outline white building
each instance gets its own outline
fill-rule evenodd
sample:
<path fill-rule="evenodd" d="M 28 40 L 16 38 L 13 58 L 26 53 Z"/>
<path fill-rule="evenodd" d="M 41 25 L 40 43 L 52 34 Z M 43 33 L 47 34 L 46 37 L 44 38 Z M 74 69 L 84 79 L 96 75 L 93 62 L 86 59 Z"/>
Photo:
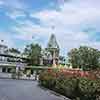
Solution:
<path fill-rule="evenodd" d="M 12 68 L 21 67 L 26 67 L 27 64 L 26 63 L 27 58 L 22 56 L 18 54 L 16 54 L 9 52 L 9 50 L 8 46 L 5 45 L 3 41 L 1 41 L 0 46 L 0 72 L 11 72 Z"/>

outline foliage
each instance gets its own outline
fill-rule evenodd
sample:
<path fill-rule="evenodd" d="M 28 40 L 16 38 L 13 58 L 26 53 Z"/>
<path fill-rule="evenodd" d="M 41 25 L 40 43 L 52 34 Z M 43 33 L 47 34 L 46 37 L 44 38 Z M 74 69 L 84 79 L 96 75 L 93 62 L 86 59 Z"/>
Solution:
<path fill-rule="evenodd" d="M 68 78 L 64 77 L 62 79 L 62 76 L 61 76 L 57 78 L 55 89 L 57 93 L 58 92 L 66 96 L 71 98 L 74 97 L 74 93 L 77 83 L 77 79 L 76 79 L 72 77 L 66 77 Z"/>
<path fill-rule="evenodd" d="M 86 100 L 95 100 L 96 96 L 100 94 L 97 92 L 100 92 L 99 90 L 100 88 L 100 80 L 96 81 L 98 80 L 92 80 L 85 78 L 80 78 L 79 81 L 78 87 L 79 91 L 77 91 L 81 94 L 79 95 L 81 99 L 83 100 L 85 99 Z M 84 99 L 83 99 L 82 99 L 83 97 L 84 95 Z"/>
<path fill-rule="evenodd" d="M 11 71 L 12 74 L 11 75 L 12 79 L 16 79 L 16 69 L 14 67 Z"/>
<path fill-rule="evenodd" d="M 96 99 L 100 97 L 100 79 L 99 79 L 95 77 L 94 78 L 89 75 L 90 73 L 82 75 L 81 75 L 79 71 L 78 70 L 76 74 L 76 70 L 74 73 L 74 70 L 70 71 L 69 69 L 69 72 L 65 70 L 66 71 L 49 69 L 46 71 L 44 71 L 40 74 L 39 79 L 40 84 L 45 87 L 53 90 L 63 95 L 72 99 L 73 100 L 98 100 Z"/>
<path fill-rule="evenodd" d="M 56 81 L 56 77 L 53 77 L 56 75 L 54 73 L 50 74 L 49 72 L 43 71 L 45 72 L 41 73 L 40 72 L 39 79 L 40 84 L 47 88 L 53 89 L 54 86 Z"/>
<path fill-rule="evenodd" d="M 61 65 L 65 65 L 65 62 L 66 60 L 64 56 L 59 56 L 59 62 Z"/>
<path fill-rule="evenodd" d="M 30 64 L 33 65 L 38 65 L 40 61 L 41 51 L 41 46 L 37 44 L 29 44 L 31 45 L 27 45 L 24 51 L 24 54 L 27 55 L 27 56 L 30 60 Z"/>
<path fill-rule="evenodd" d="M 90 70 L 97 69 L 100 65 L 99 66 L 100 62 L 99 64 L 100 56 L 100 51 L 99 51 L 96 49 L 84 46 L 81 46 L 81 47 L 77 49 L 77 48 L 72 49 L 68 54 L 69 58 L 69 62 L 71 63 L 74 68 L 82 68 L 84 70 Z"/>
<path fill-rule="evenodd" d="M 21 53 L 18 49 L 12 48 L 11 49 L 10 47 L 9 52 L 17 54 L 20 54 Z"/>
<path fill-rule="evenodd" d="M 29 77 L 31 77 L 31 70 L 27 70 L 26 72 L 26 76 Z"/>

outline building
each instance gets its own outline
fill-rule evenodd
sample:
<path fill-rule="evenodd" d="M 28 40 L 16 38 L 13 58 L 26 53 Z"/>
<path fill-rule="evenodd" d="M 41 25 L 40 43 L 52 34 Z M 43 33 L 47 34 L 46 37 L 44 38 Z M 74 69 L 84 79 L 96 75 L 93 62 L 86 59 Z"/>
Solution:
<path fill-rule="evenodd" d="M 42 49 L 41 55 L 42 53 L 41 61 L 41 65 L 49 65 L 47 64 L 55 66 L 59 63 L 59 55 L 60 49 L 55 36 L 56 35 L 52 34 L 48 43 L 47 48 L 46 47 L 43 51 Z"/>
<path fill-rule="evenodd" d="M 23 55 L 16 53 L 18 54 L 10 52 L 8 46 L 7 47 L 3 41 L 1 41 L 0 46 L 0 72 L 10 72 L 13 70 L 11 69 L 16 69 L 20 68 L 25 69 L 25 68 L 28 64 L 27 61 L 28 63 L 28 58 Z M 41 52 L 40 63 L 41 61 L 40 65 L 45 65 L 49 66 L 47 65 L 53 66 L 51 65 L 56 66 L 59 62 L 59 55 L 60 49 L 55 36 L 56 35 L 52 34 L 46 48 L 43 50 Z"/>
<path fill-rule="evenodd" d="M 25 67 L 27 65 L 26 60 L 27 62 L 27 58 L 21 55 L 17 54 L 16 54 L 9 52 L 9 50 L 8 46 L 6 46 L 2 41 L 0 44 L 0 72 L 11 72 L 14 67 L 16 69 L 18 67 Z"/>

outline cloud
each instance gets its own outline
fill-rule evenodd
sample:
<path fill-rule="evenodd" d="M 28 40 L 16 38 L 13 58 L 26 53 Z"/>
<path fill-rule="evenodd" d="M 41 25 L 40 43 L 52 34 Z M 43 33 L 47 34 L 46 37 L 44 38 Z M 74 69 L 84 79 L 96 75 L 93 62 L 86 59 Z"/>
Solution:
<path fill-rule="evenodd" d="M 2 32 L 0 32 L 0 40 L 4 40 L 4 43 L 3 44 L 8 46 L 10 48 L 11 47 L 15 47 L 15 44 L 12 38 L 12 36 L 8 36 L 8 33 Z"/>
<path fill-rule="evenodd" d="M 45 27 L 38 25 L 34 25 L 32 22 L 28 21 L 25 23 L 25 22 L 22 24 L 18 26 L 14 27 L 13 26 L 13 30 L 17 32 L 18 33 L 21 33 L 18 35 L 17 33 L 16 37 L 18 39 L 24 40 L 26 41 L 30 41 L 37 42 L 41 44 L 42 44 L 43 47 L 46 47 L 47 45 L 48 39 L 49 41 L 50 34 L 54 33 L 56 35 L 58 43 L 59 43 L 61 49 L 61 53 L 63 50 L 64 49 L 66 49 L 66 51 L 62 53 L 64 53 L 67 52 L 72 48 L 74 47 L 78 47 L 80 44 L 84 44 L 88 42 L 89 42 L 88 39 L 88 37 L 89 39 L 88 34 L 82 32 L 78 32 L 75 36 L 75 32 L 68 31 L 64 32 L 62 31 L 64 30 L 57 29 L 53 30 L 49 27 Z M 40 41 L 40 38 L 42 38 L 45 40 Z M 33 37 L 35 38 L 32 38 Z"/>
<path fill-rule="evenodd" d="M 15 19 L 22 18 L 26 18 L 27 16 L 26 12 L 27 14 L 27 7 L 25 3 L 20 0 L 0 0 L 0 4 L 1 12 L 3 9 L 3 13 L 7 16 L 5 17 L 8 17 L 14 20 L 15 21 L 17 20 Z"/>
<path fill-rule="evenodd" d="M 3 5 L 5 3 L 2 1 L 0 1 L 0 5 Z"/>
<path fill-rule="evenodd" d="M 44 37 L 48 37 L 48 34 L 55 33 L 56 36 L 61 48 L 66 48 L 66 52 L 68 52 L 71 48 L 75 47 L 79 47 L 81 45 L 88 45 L 92 46 L 96 48 L 100 48 L 98 46 L 100 43 L 96 42 L 96 41 L 91 43 L 90 38 L 91 38 L 91 34 L 88 34 L 88 32 L 83 32 L 84 28 L 84 27 L 81 26 L 89 27 L 91 27 L 87 25 L 95 24 L 94 23 L 95 21 L 100 20 L 100 13 L 98 9 L 100 9 L 100 8 L 99 8 L 95 6 L 90 3 L 90 0 L 86 3 L 86 1 L 84 2 L 82 1 L 80 2 L 77 0 L 77 4 L 74 3 L 76 2 L 65 3 L 65 4 L 60 6 L 60 10 L 53 10 L 55 9 L 47 10 L 43 10 L 35 13 L 31 13 L 30 16 L 30 17 L 39 19 L 40 21 L 40 25 L 36 25 L 31 22 L 29 22 L 21 26 L 20 28 L 16 27 L 16 31 L 25 35 L 26 35 L 26 37 L 22 37 L 25 39 L 26 39 L 28 33 L 29 38 L 30 37 L 35 34 L 39 35 L 41 37 L 46 36 Z M 54 25 L 55 26 L 55 30 L 53 30 L 50 28 Z M 78 5 L 79 4 L 81 5 Z M 63 49 L 62 50 L 63 52 Z"/>
<path fill-rule="evenodd" d="M 61 49 L 61 53 L 67 55 L 67 52 L 71 49 L 75 47 L 79 47 L 81 45 L 85 45 L 94 47 L 100 49 L 99 44 L 100 46 L 100 41 L 96 41 L 96 37 L 98 34 L 97 35 L 95 30 L 94 34 L 96 34 L 96 36 L 91 33 L 91 31 L 84 31 L 84 30 L 92 27 L 93 28 L 98 29 L 98 31 L 100 31 L 99 27 L 100 25 L 99 20 L 100 22 L 100 8 L 98 4 L 100 3 L 100 1 L 98 0 L 82 0 L 84 1 L 78 0 L 69 0 L 69 2 L 63 2 L 63 4 L 59 5 L 57 5 L 59 9 L 44 9 L 34 12 L 28 11 L 30 17 L 23 20 L 18 20 L 16 19 L 22 17 L 22 18 L 26 17 L 26 15 L 23 9 L 23 7 L 19 1 L 20 0 L 13 0 L 17 2 L 16 5 L 14 2 L 14 6 L 11 4 L 6 4 L 6 6 L 11 5 L 13 6 L 10 8 L 14 8 L 13 12 L 7 13 L 8 16 L 16 21 L 17 24 L 11 27 L 12 32 L 17 33 L 14 36 L 15 39 L 33 42 L 39 42 L 43 46 L 45 47 L 51 34 L 54 33 L 56 36 Z M 35 22 L 34 18 L 39 20 L 39 23 L 37 24 L 33 22 Z M 50 28 L 55 25 L 55 29 Z M 91 38 L 95 40 L 95 41 L 92 41 Z M 8 1 L 10 0 L 6 0 Z M 17 11 L 16 9 L 17 7 Z"/>
<path fill-rule="evenodd" d="M 60 11 L 52 10 L 45 10 L 38 12 L 34 14 L 34 13 L 29 16 L 34 17 L 35 17 L 40 19 L 41 23 L 47 25 L 49 24 L 50 25 L 54 24 L 55 26 L 59 24 L 61 27 L 62 25 L 67 27 L 68 26 L 72 25 L 73 26 L 77 25 L 79 26 L 81 24 L 87 24 L 93 22 L 95 20 L 99 19 L 100 15 L 100 13 L 98 9 L 96 8 L 91 7 L 93 6 L 88 7 L 84 7 L 76 6 L 76 5 L 72 3 L 73 4 L 67 3 L 64 4 L 64 5 L 60 7 Z"/>
<path fill-rule="evenodd" d="M 25 5 L 19 0 L 0 0 L 1 4 L 2 7 L 10 9 L 24 9 L 25 7 Z"/>
<path fill-rule="evenodd" d="M 28 41 L 41 44 L 43 47 L 46 47 L 48 39 L 49 38 L 52 31 L 51 28 L 47 28 L 46 30 L 46 27 L 42 27 L 41 25 L 37 25 L 35 24 L 30 20 L 26 20 L 22 22 L 20 21 L 17 22 L 19 23 L 17 26 L 13 26 L 12 29 L 13 32 L 18 34 L 15 35 L 15 39 L 23 40 L 24 41 Z"/>
<path fill-rule="evenodd" d="M 14 11 L 7 12 L 6 15 L 12 19 L 16 20 L 18 18 L 25 18 L 26 16 L 26 15 L 23 11 L 17 10 L 12 10 Z"/>

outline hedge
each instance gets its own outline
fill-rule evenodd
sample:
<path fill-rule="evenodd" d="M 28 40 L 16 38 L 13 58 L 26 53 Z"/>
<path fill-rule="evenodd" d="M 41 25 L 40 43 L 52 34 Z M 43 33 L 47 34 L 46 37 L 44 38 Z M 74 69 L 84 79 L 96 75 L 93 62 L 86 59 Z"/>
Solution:
<path fill-rule="evenodd" d="M 91 76 L 89 74 L 86 76 L 79 76 L 78 74 L 78 76 L 72 73 L 72 75 L 67 72 L 66 74 L 66 72 L 51 70 L 47 70 L 49 71 L 45 71 L 41 73 L 39 77 L 39 81 L 40 85 L 41 85 L 52 90 L 57 92 L 73 100 L 100 100 L 100 79 L 94 78 L 93 77 L 91 74 L 92 77 L 91 78 L 87 76 Z"/>

